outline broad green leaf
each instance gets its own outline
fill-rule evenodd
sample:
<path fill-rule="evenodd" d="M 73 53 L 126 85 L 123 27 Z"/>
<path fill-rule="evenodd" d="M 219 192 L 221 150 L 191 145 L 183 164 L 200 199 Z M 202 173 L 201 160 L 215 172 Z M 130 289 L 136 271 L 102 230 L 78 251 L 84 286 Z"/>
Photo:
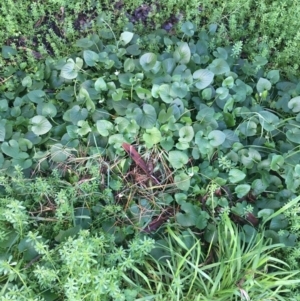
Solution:
<path fill-rule="evenodd" d="M 83 53 L 83 57 L 85 61 L 86 64 L 91 67 L 95 66 L 99 60 L 99 56 L 96 52 L 89 50 L 84 50 Z"/>
<path fill-rule="evenodd" d="M 240 124 L 239 129 L 241 133 L 247 137 L 255 135 L 257 130 L 257 125 L 256 123 L 252 121 L 247 121 L 249 122 L 244 122 Z"/>
<path fill-rule="evenodd" d="M 174 182 L 178 189 L 182 190 L 183 191 L 187 191 L 189 189 L 190 185 L 190 176 L 183 172 L 179 172 L 181 173 L 176 174 L 174 178 Z"/>
<path fill-rule="evenodd" d="M 72 107 L 72 108 L 65 112 L 64 116 L 63 114 L 63 119 L 67 121 L 72 122 L 76 126 L 79 120 L 84 120 L 87 118 L 88 114 L 88 110 L 85 108 L 80 108 L 80 106 L 76 105 Z"/>
<path fill-rule="evenodd" d="M 115 90 L 112 94 L 112 99 L 115 101 L 120 101 L 122 99 L 123 95 L 123 89 L 119 88 Z"/>
<path fill-rule="evenodd" d="M 267 186 L 261 179 L 257 179 L 253 181 L 251 185 L 253 192 L 254 195 L 258 195 L 262 193 L 266 190 Z"/>
<path fill-rule="evenodd" d="M 289 221 L 284 214 L 279 214 L 271 220 L 270 225 L 270 230 L 278 231 L 281 230 L 286 229 L 289 223 Z"/>
<path fill-rule="evenodd" d="M 193 73 L 193 78 L 196 80 L 194 84 L 196 88 L 197 88 L 200 90 L 204 89 L 210 85 L 213 81 L 214 75 L 214 73 L 207 69 L 199 69 Z"/>
<path fill-rule="evenodd" d="M 220 87 L 216 89 L 216 93 L 218 94 L 219 99 L 223 100 L 223 99 L 227 98 L 227 97 L 229 94 L 229 90 L 227 88 L 223 87 Z"/>
<path fill-rule="evenodd" d="M 226 137 L 226 135 L 222 132 L 218 130 L 214 130 L 210 132 L 208 136 L 209 142 L 211 146 L 216 147 L 220 145 L 225 141 Z"/>
<path fill-rule="evenodd" d="M 76 46 L 82 48 L 86 48 L 86 49 L 91 47 L 91 45 L 92 47 L 94 43 L 88 38 L 83 38 L 76 41 Z"/>
<path fill-rule="evenodd" d="M 216 59 L 208 66 L 208 68 L 214 75 L 220 75 L 226 73 L 230 71 L 230 68 L 228 64 L 224 59 L 220 58 Z"/>
<path fill-rule="evenodd" d="M 177 48 L 174 52 L 173 55 L 173 56 L 177 63 L 182 64 L 188 64 L 190 60 L 191 56 L 191 52 L 189 47 L 187 43 L 186 42 L 182 42 Z"/>
<path fill-rule="evenodd" d="M 170 151 L 173 147 L 174 146 L 174 142 L 173 138 L 169 136 L 170 137 L 165 138 L 161 140 L 160 144 L 166 151 Z"/>
<path fill-rule="evenodd" d="M 300 96 L 296 96 L 298 97 L 295 97 L 289 100 L 288 104 L 288 108 L 292 109 L 292 111 L 296 113 L 300 112 Z"/>
<path fill-rule="evenodd" d="M 19 154 L 19 145 L 17 141 L 15 140 L 11 140 L 8 142 L 3 142 L 1 145 L 1 149 L 4 154 L 10 157 L 16 158 Z"/>
<path fill-rule="evenodd" d="M 32 80 L 30 76 L 25 76 L 27 77 L 24 77 L 22 81 L 22 85 L 23 87 L 27 87 L 28 88 L 32 86 Z"/>
<path fill-rule="evenodd" d="M 17 50 L 11 47 L 12 46 L 7 46 L 3 45 L 2 48 L 2 56 L 4 59 L 8 59 L 12 56 L 16 55 L 17 54 Z"/>
<path fill-rule="evenodd" d="M 300 144 L 300 129 L 295 127 L 296 128 L 290 129 L 286 132 L 286 134 L 287 138 L 292 142 L 297 143 L 295 144 Z"/>
<path fill-rule="evenodd" d="M 139 87 L 135 89 L 136 92 L 139 98 L 143 100 L 147 100 L 151 99 L 152 96 L 150 90 L 142 88 L 143 87 Z"/>
<path fill-rule="evenodd" d="M 182 142 L 188 142 L 192 141 L 192 140 L 194 136 L 194 130 L 192 126 L 183 126 L 179 131 L 179 137 L 180 135 L 179 141 Z"/>
<path fill-rule="evenodd" d="M 160 131 L 156 128 L 154 127 L 150 129 L 146 129 L 145 133 L 143 134 L 143 138 L 146 143 L 147 148 L 151 149 L 153 145 L 158 143 L 160 142 L 162 137 Z"/>
<path fill-rule="evenodd" d="M 270 81 L 264 78 L 260 78 L 257 83 L 256 87 L 258 92 L 261 93 L 265 91 L 266 89 L 267 91 L 271 89 L 272 85 Z"/>
<path fill-rule="evenodd" d="M 70 79 L 68 80 L 75 79 L 77 77 L 78 73 L 78 68 L 77 70 L 76 65 L 73 59 L 68 59 L 66 64 L 65 64 L 61 70 L 60 76 L 66 79 Z"/>
<path fill-rule="evenodd" d="M 51 103 L 39 103 L 37 107 L 37 112 L 38 114 L 46 117 L 50 117 L 52 118 L 56 116 L 57 114 L 57 110 L 55 106 Z"/>
<path fill-rule="evenodd" d="M 231 76 L 227 77 L 227 78 L 223 80 L 222 85 L 222 86 L 227 88 L 230 89 L 234 86 L 234 78 Z"/>
<path fill-rule="evenodd" d="M 145 71 L 150 71 L 155 65 L 157 61 L 157 57 L 156 54 L 152 53 L 144 53 L 140 58 L 140 60 L 139 60 L 142 67 Z"/>
<path fill-rule="evenodd" d="M 229 181 L 232 183 L 237 183 L 243 180 L 246 176 L 246 174 L 244 172 L 237 169 L 231 169 L 229 172 Z"/>
<path fill-rule="evenodd" d="M 260 123 L 263 128 L 268 131 L 272 131 L 276 129 L 278 127 L 279 119 L 276 115 L 270 112 L 266 111 L 259 111 L 258 114 Z"/>
<path fill-rule="evenodd" d="M 250 191 L 251 187 L 250 185 L 246 184 L 241 184 L 235 187 L 235 191 L 236 193 L 238 198 L 242 198 L 243 196 L 248 195 L 246 194 Z"/>
<path fill-rule="evenodd" d="M 27 96 L 30 100 L 31 101 L 35 103 L 39 103 L 43 102 L 44 98 L 46 95 L 44 91 L 42 90 L 33 90 L 35 91 L 30 91 L 27 95 Z"/>
<path fill-rule="evenodd" d="M 279 80 L 280 79 L 279 70 L 272 70 L 268 72 L 267 77 L 270 81 L 273 84 L 277 83 Z"/>
<path fill-rule="evenodd" d="M 252 148 L 248 148 L 250 149 L 242 149 L 237 153 L 239 154 L 241 163 L 247 168 L 251 169 L 254 165 L 258 164 L 261 160 L 261 156 L 259 152 L 256 150 Z"/>
<path fill-rule="evenodd" d="M 134 35 L 134 33 L 126 31 L 122 33 L 120 37 L 120 39 L 123 43 L 121 44 L 125 45 L 129 43 L 132 39 Z"/>
<path fill-rule="evenodd" d="M 52 146 L 50 149 L 51 156 L 51 160 L 58 163 L 60 162 L 64 162 L 68 157 L 70 154 L 64 147 L 62 144 L 58 143 L 53 145 Z"/>
<path fill-rule="evenodd" d="M 189 21 L 185 22 L 184 22 L 181 27 L 181 30 L 186 36 L 191 37 L 193 36 L 195 32 L 195 28 L 193 24 Z"/>
<path fill-rule="evenodd" d="M 134 117 L 138 125 L 146 129 L 150 129 L 155 126 L 157 119 L 157 115 L 154 107 L 148 104 L 144 104 L 142 108 L 142 109 L 138 107 L 139 108 L 134 109 Z"/>
<path fill-rule="evenodd" d="M 50 122 L 43 116 L 39 115 L 38 115 L 31 118 L 31 122 L 32 126 L 31 129 L 33 132 L 35 134 L 39 136 L 47 133 L 51 130 L 52 126 Z"/>
<path fill-rule="evenodd" d="M 173 97 L 170 96 L 171 92 L 171 88 L 170 85 L 167 84 L 163 84 L 159 86 L 158 92 L 161 99 L 166 103 L 171 103 L 173 101 Z"/>
<path fill-rule="evenodd" d="M 8 103 L 7 99 L 1 99 L 0 102 L 0 112 L 7 112 L 8 108 Z"/>
<path fill-rule="evenodd" d="M 104 77 L 101 77 L 97 79 L 95 83 L 95 89 L 97 92 L 106 91 L 108 90 L 107 85 L 103 78 Z"/>
<path fill-rule="evenodd" d="M 0 142 L 3 142 L 5 140 L 6 130 L 5 123 L 2 123 L 0 120 Z"/>
<path fill-rule="evenodd" d="M 187 227 L 195 226 L 197 222 L 198 218 L 202 211 L 201 210 L 199 207 L 188 202 L 182 201 L 181 204 L 181 211 L 185 212 L 184 213 L 178 212 L 175 217 L 177 222 L 182 226 Z"/>
<path fill-rule="evenodd" d="M 183 98 L 187 95 L 188 91 L 188 87 L 185 83 L 181 82 L 174 82 L 171 86 L 170 93 L 172 97 L 177 98 L 175 97 Z"/>
<path fill-rule="evenodd" d="M 88 122 L 83 120 L 79 120 L 81 121 L 78 121 L 78 127 L 79 127 L 77 131 L 78 135 L 82 136 L 80 137 L 87 135 L 90 131 L 91 133 L 91 129 Z"/>
<path fill-rule="evenodd" d="M 274 154 L 272 157 L 271 164 L 270 163 L 270 168 L 275 171 L 279 171 L 279 170 L 284 167 L 283 166 L 285 161 L 283 156 L 282 155 L 278 155 Z"/>
<path fill-rule="evenodd" d="M 170 150 L 168 159 L 171 164 L 173 168 L 177 169 L 181 168 L 187 164 L 189 159 L 185 152 L 177 151 L 171 151 Z"/>
<path fill-rule="evenodd" d="M 109 134 L 113 131 L 114 127 L 112 123 L 106 120 L 98 120 L 96 124 L 97 129 L 100 134 L 101 135 L 105 137 L 109 136 Z"/>

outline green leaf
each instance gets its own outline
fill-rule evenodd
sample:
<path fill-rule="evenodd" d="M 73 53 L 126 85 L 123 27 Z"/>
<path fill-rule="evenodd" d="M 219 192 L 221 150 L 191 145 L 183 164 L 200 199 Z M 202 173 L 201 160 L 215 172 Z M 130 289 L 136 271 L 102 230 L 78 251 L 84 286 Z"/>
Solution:
<path fill-rule="evenodd" d="M 173 56 L 177 63 L 182 64 L 188 64 L 190 60 L 191 56 L 191 52 L 189 47 L 187 43 L 186 42 L 182 42 L 177 48 L 174 52 L 173 55 Z"/>
<path fill-rule="evenodd" d="M 38 136 L 41 135 L 48 133 L 51 130 L 52 126 L 50 122 L 43 116 L 39 115 L 32 117 L 31 120 L 32 125 L 31 130 L 34 131 L 32 132 Z"/>
<path fill-rule="evenodd" d="M 83 38 L 76 41 L 76 46 L 82 48 L 89 48 L 94 45 L 93 41 L 92 41 L 88 38 Z"/>
<path fill-rule="evenodd" d="M 2 46 L 2 56 L 4 59 L 8 59 L 12 56 L 16 55 L 17 54 L 17 50 L 9 46 Z"/>
<path fill-rule="evenodd" d="M 55 106 L 51 103 L 39 103 L 37 107 L 37 112 L 38 114 L 46 117 L 50 117 L 52 118 L 56 116 L 57 114 L 57 110 Z"/>
<path fill-rule="evenodd" d="M 109 136 L 109 134 L 113 131 L 114 127 L 112 123 L 106 120 L 98 120 L 96 124 L 97 129 L 100 134 L 101 135 L 105 137 Z"/>
<path fill-rule="evenodd" d="M 169 136 L 170 137 L 165 138 L 161 140 L 160 144 L 166 151 L 170 151 L 173 147 L 174 146 L 174 142 L 173 138 Z"/>
<path fill-rule="evenodd" d="M 171 89 L 170 92 L 172 97 L 177 98 L 175 97 L 183 98 L 187 95 L 188 91 L 188 87 L 185 83 L 181 82 L 175 82 L 171 85 Z"/>
<path fill-rule="evenodd" d="M 66 79 L 70 79 L 68 80 L 75 79 L 77 77 L 78 73 L 78 68 L 77 70 L 76 65 L 73 59 L 68 59 L 66 64 L 65 64 L 61 70 L 60 76 Z"/>
<path fill-rule="evenodd" d="M 279 70 L 272 70 L 268 72 L 267 77 L 270 81 L 273 84 L 277 83 L 279 80 L 280 79 Z"/>
<path fill-rule="evenodd" d="M 85 61 L 86 64 L 91 67 L 95 66 L 99 60 L 99 56 L 96 52 L 89 50 L 84 50 L 83 53 L 83 57 Z"/>
<path fill-rule="evenodd" d="M 253 121 L 247 121 L 249 122 L 244 122 L 240 124 L 239 129 L 241 133 L 247 137 L 254 136 L 256 134 L 257 126 L 255 122 Z"/>
<path fill-rule="evenodd" d="M 27 96 L 30 100 L 31 101 L 35 103 L 39 103 L 43 102 L 44 98 L 46 95 L 44 91 L 40 90 L 33 90 L 35 91 L 30 91 L 27 95 Z"/>
<path fill-rule="evenodd" d="M 299 129 L 295 127 L 296 128 L 289 129 L 286 133 L 287 138 L 292 142 L 297 143 L 295 144 L 300 144 L 300 129 Z"/>
<path fill-rule="evenodd" d="M 1 99 L 0 102 L 0 112 L 7 112 L 8 108 L 8 103 L 7 99 Z"/>
<path fill-rule="evenodd" d="M 181 207 L 180 209 L 186 213 L 184 213 L 178 212 L 175 217 L 176 217 L 176 221 L 182 226 L 185 227 L 189 227 L 194 226 L 197 222 L 198 218 L 202 211 L 201 210 L 198 206 L 192 204 L 184 201 L 181 202 Z"/>
<path fill-rule="evenodd" d="M 143 87 L 139 87 L 135 89 L 136 92 L 139 98 L 143 100 L 148 100 L 152 98 L 151 91 L 147 89 L 141 88 Z"/>
<path fill-rule="evenodd" d="M 3 142 L 5 140 L 6 130 L 5 124 L 3 124 L 0 120 L 0 142 Z"/>
<path fill-rule="evenodd" d="M 195 32 L 195 28 L 193 24 L 194 23 L 192 23 L 188 21 L 186 22 L 184 22 L 181 27 L 181 30 L 186 36 L 191 37 L 193 36 Z"/>
<path fill-rule="evenodd" d="M 268 131 L 272 131 L 276 129 L 278 127 L 279 119 L 276 115 L 270 112 L 266 111 L 260 111 L 259 113 L 258 111 L 259 121 L 260 123 L 263 128 Z"/>
<path fill-rule="evenodd" d="M 270 168 L 275 171 L 279 171 L 282 167 L 283 169 L 284 163 L 285 161 L 283 156 L 282 155 L 278 155 L 274 154 L 272 157 L 271 164 L 270 163 Z"/>
<path fill-rule="evenodd" d="M 157 128 L 153 127 L 152 129 L 146 129 L 146 131 L 143 135 L 143 138 L 146 143 L 147 148 L 152 148 L 153 145 L 158 143 L 160 142 L 162 137 L 160 132 Z"/>
<path fill-rule="evenodd" d="M 256 87 L 258 92 L 261 93 L 265 91 L 266 89 L 267 91 L 271 89 L 272 85 L 270 81 L 264 78 L 260 78 L 258 82 L 257 83 Z"/>
<path fill-rule="evenodd" d="M 25 76 L 27 77 L 24 77 L 22 81 L 22 85 L 23 87 L 27 87 L 28 88 L 32 86 L 32 80 L 30 76 Z"/>
<path fill-rule="evenodd" d="M 187 191 L 189 189 L 190 185 L 190 176 L 183 172 L 179 172 L 181 173 L 176 174 L 174 178 L 174 182 L 177 188 L 183 191 Z"/>
<path fill-rule="evenodd" d="M 81 121 L 78 121 L 78 127 L 79 127 L 77 131 L 78 135 L 83 136 L 87 135 L 90 131 L 91 133 L 91 129 L 88 122 L 83 120 L 79 120 Z"/>
<path fill-rule="evenodd" d="M 188 156 L 183 152 L 179 151 L 171 151 L 170 150 L 168 159 L 172 166 L 172 167 L 176 169 L 181 168 L 187 164 L 189 160 Z"/>
<path fill-rule="evenodd" d="M 225 141 L 226 137 L 226 135 L 222 132 L 218 130 L 214 130 L 210 132 L 208 136 L 209 142 L 211 146 L 216 147 L 220 145 Z"/>
<path fill-rule="evenodd" d="M 8 142 L 3 142 L 1 145 L 1 149 L 4 154 L 10 157 L 17 158 L 19 154 L 19 145 L 17 141 L 15 140 L 11 140 Z"/>
<path fill-rule="evenodd" d="M 194 136 L 194 130 L 192 126 L 183 126 L 179 131 L 179 137 L 180 135 L 179 141 L 182 142 L 188 142 L 192 141 L 192 140 Z"/>
<path fill-rule="evenodd" d="M 288 219 L 286 218 L 284 214 L 279 214 L 271 220 L 270 225 L 270 230 L 278 231 L 281 230 L 286 229 L 289 223 Z"/>
<path fill-rule="evenodd" d="M 120 101 L 122 99 L 123 95 L 123 89 L 119 88 L 115 90 L 112 94 L 112 99 L 115 101 Z"/>
<path fill-rule="evenodd" d="M 220 75 L 226 73 L 230 71 L 230 68 L 228 64 L 224 59 L 220 58 L 216 59 L 208 66 L 209 71 L 210 70 L 215 75 Z"/>
<path fill-rule="evenodd" d="M 237 169 L 231 169 L 229 172 L 229 181 L 232 183 L 237 183 L 243 180 L 246 176 L 247 175 L 243 172 Z"/>
<path fill-rule="evenodd" d="M 132 39 L 134 35 L 134 33 L 126 31 L 122 33 L 120 37 L 120 39 L 123 43 L 121 44 L 125 45 L 129 43 Z"/>
<path fill-rule="evenodd" d="M 207 69 L 199 69 L 193 73 L 193 77 L 196 81 L 194 84 L 197 89 L 202 90 L 209 86 L 213 81 L 214 75 L 214 73 Z M 210 91 L 211 93 L 211 90 Z"/>
<path fill-rule="evenodd" d="M 288 108 L 292 109 L 292 111 L 296 113 L 300 112 L 300 96 L 296 96 L 298 97 L 295 97 L 289 100 L 288 104 Z"/>
<path fill-rule="evenodd" d="M 70 154 L 67 150 L 65 150 L 64 146 L 62 144 L 58 143 L 53 145 L 52 145 L 50 149 L 51 156 L 51 160 L 54 162 L 60 163 L 58 162 L 63 162 L 67 159 Z"/>
<path fill-rule="evenodd" d="M 155 126 L 157 118 L 157 115 L 154 107 L 148 104 L 144 104 L 141 110 L 139 107 L 134 109 L 134 117 L 138 125 L 146 129 L 150 129 Z"/>
<path fill-rule="evenodd" d="M 107 85 L 103 78 L 104 77 L 101 77 L 97 79 L 95 83 L 95 89 L 97 92 L 106 91 L 108 90 Z"/>
<path fill-rule="evenodd" d="M 235 191 L 236 193 L 238 198 L 242 198 L 243 196 L 248 195 L 246 194 L 250 191 L 251 187 L 250 185 L 246 184 L 241 184 L 235 187 Z"/>
<path fill-rule="evenodd" d="M 173 101 L 173 97 L 170 96 L 171 92 L 171 88 L 170 85 L 167 84 L 163 84 L 159 86 L 158 92 L 161 99 L 166 103 L 171 103 Z"/>
<path fill-rule="evenodd" d="M 141 56 L 139 61 L 142 67 L 145 71 L 150 71 L 155 65 L 157 61 L 157 57 L 156 54 L 152 53 L 146 53 Z"/>

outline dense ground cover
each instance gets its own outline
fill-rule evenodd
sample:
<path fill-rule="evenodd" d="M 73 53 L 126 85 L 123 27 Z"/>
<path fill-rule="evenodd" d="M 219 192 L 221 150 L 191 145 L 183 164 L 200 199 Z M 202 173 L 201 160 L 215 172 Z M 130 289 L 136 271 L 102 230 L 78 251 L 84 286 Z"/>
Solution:
<path fill-rule="evenodd" d="M 299 154 L 300 84 L 295 76 L 298 67 L 285 55 L 286 43 L 277 49 L 272 42 L 272 35 L 263 39 L 265 47 L 253 42 L 263 29 L 271 34 L 272 23 L 262 22 L 259 30 L 251 31 L 253 21 L 246 13 L 250 8 L 255 11 L 254 17 L 275 16 L 279 6 L 245 1 L 236 8 L 231 1 L 214 8 L 211 3 L 176 4 L 170 1 L 163 6 L 153 3 L 130 2 L 109 4 L 86 2 L 67 3 L 51 1 L 46 5 L 36 2 L 30 6 L 31 24 L 26 13 L 5 14 L 8 28 L 2 35 L 0 109 L 1 226 L 0 239 L 0 266 L 1 300 L 298 300 L 298 263 L 300 159 Z M 293 24 L 293 1 L 286 1 L 280 12 Z M 245 38 L 239 30 L 241 25 L 250 32 Z M 16 16 L 29 27 L 17 27 Z M 126 23 L 126 18 L 138 24 Z"/>

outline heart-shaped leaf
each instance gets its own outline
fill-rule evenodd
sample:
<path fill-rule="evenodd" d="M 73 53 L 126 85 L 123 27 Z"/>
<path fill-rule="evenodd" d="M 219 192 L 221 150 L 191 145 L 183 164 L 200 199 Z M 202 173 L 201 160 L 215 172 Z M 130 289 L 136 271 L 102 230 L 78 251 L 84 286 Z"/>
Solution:
<path fill-rule="evenodd" d="M 142 67 L 145 71 L 150 71 L 155 65 L 157 61 L 157 57 L 156 54 L 152 53 L 144 53 L 140 58 L 140 60 L 139 60 Z"/>
<path fill-rule="evenodd" d="M 8 142 L 3 142 L 1 145 L 1 149 L 4 154 L 10 157 L 17 157 L 19 153 L 19 145 L 17 141 L 15 140 L 11 140 Z"/>
<path fill-rule="evenodd" d="M 99 56 L 96 52 L 89 50 L 84 50 L 83 53 L 83 57 L 85 61 L 85 62 L 87 65 L 92 67 L 96 65 L 99 60 Z"/>
<path fill-rule="evenodd" d="M 181 173 L 176 174 L 174 178 L 174 182 L 178 189 L 182 190 L 183 191 L 187 191 L 189 189 L 190 185 L 190 176 L 183 172 L 179 172 Z"/>
<path fill-rule="evenodd" d="M 207 69 L 199 69 L 193 73 L 193 77 L 196 81 L 194 84 L 197 89 L 202 90 L 209 86 L 212 82 L 214 77 L 214 73 Z"/>
<path fill-rule="evenodd" d="M 235 187 L 235 192 L 237 193 L 237 197 L 240 198 L 242 198 L 244 196 L 250 191 L 251 187 L 250 185 L 246 184 L 242 184 Z"/>
<path fill-rule="evenodd" d="M 225 141 L 226 137 L 226 136 L 223 132 L 218 130 L 213 130 L 215 131 L 211 131 L 208 136 L 209 142 L 211 146 L 216 147 L 220 145 Z"/>
<path fill-rule="evenodd" d="M 189 158 L 188 157 L 186 153 L 179 151 L 171 151 L 170 150 L 168 159 L 172 166 L 172 167 L 176 169 L 181 168 L 188 163 Z"/>
<path fill-rule="evenodd" d="M 300 96 L 296 96 L 298 97 L 295 97 L 289 100 L 288 104 L 288 108 L 292 109 L 292 111 L 296 113 L 300 112 Z"/>
<path fill-rule="evenodd" d="M 146 129 L 150 129 L 156 124 L 157 116 L 156 112 L 154 107 L 148 104 L 144 104 L 142 108 L 142 109 L 138 107 L 139 108 L 134 109 L 134 117 L 138 125 Z"/>
<path fill-rule="evenodd" d="M 123 45 L 125 45 L 129 43 L 132 39 L 134 35 L 134 33 L 126 31 L 122 33 L 120 37 L 120 41 L 121 40 Z"/>
<path fill-rule="evenodd" d="M 158 143 L 160 142 L 162 137 L 161 134 L 161 132 L 156 128 L 154 127 L 150 129 L 146 129 L 146 131 L 143 135 L 143 138 L 146 143 L 147 148 L 152 148 L 153 145 Z"/>
<path fill-rule="evenodd" d="M 96 124 L 97 129 L 100 134 L 101 135 L 105 137 L 109 136 L 109 134 L 113 131 L 113 127 L 114 128 L 112 123 L 106 120 L 98 120 Z"/>
<path fill-rule="evenodd" d="M 191 52 L 189 47 L 187 43 L 186 42 L 182 42 L 177 48 L 174 52 L 173 55 L 174 59 L 180 64 L 188 64 L 190 60 L 191 56 Z"/>
<path fill-rule="evenodd" d="M 220 58 L 216 59 L 208 66 L 208 68 L 214 75 L 220 75 L 226 73 L 230 71 L 230 68 L 228 64 L 224 59 Z"/>
<path fill-rule="evenodd" d="M 237 183 L 243 180 L 246 176 L 246 174 L 244 172 L 237 169 L 231 169 L 229 173 L 229 181 L 232 183 Z"/>
<path fill-rule="evenodd" d="M 32 132 L 38 136 L 41 135 L 48 133 L 51 130 L 52 126 L 50 122 L 43 116 L 39 115 L 32 117 L 31 120 L 32 125 L 31 130 L 34 131 Z"/>
<path fill-rule="evenodd" d="M 256 87 L 258 92 L 261 93 L 266 90 L 267 90 L 267 91 L 271 89 L 272 85 L 270 81 L 264 78 L 260 78 L 258 82 L 257 83 Z"/>

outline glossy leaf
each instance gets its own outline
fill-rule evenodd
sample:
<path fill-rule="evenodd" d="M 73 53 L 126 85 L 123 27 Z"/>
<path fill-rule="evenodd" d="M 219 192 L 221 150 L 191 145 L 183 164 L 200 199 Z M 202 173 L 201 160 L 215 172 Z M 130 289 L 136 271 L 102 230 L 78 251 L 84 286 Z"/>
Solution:
<path fill-rule="evenodd" d="M 194 84 L 197 89 L 202 90 L 209 86 L 213 81 L 214 75 L 214 73 L 207 69 L 199 69 L 193 73 L 193 78 L 196 80 Z"/>

